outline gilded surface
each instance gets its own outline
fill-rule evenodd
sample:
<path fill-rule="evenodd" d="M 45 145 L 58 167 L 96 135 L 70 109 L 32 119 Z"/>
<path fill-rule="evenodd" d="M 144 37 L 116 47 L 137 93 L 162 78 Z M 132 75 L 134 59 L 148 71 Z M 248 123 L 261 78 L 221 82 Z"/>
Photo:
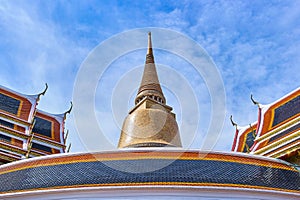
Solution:
<path fill-rule="evenodd" d="M 168 110 L 162 105 L 154 104 L 149 108 L 146 103 L 151 100 L 147 100 L 140 104 L 138 108 L 128 115 L 124 121 L 120 139 L 118 147 L 120 148 L 132 146 L 136 144 L 143 143 L 156 143 L 168 145 L 172 146 L 181 147 L 181 143 L 177 123 L 175 117 L 175 115 Z"/>

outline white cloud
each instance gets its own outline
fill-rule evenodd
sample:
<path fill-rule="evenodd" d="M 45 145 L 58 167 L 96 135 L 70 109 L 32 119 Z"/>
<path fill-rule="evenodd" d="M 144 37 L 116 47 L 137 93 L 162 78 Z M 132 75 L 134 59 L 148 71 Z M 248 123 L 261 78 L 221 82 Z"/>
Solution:
<path fill-rule="evenodd" d="M 227 119 L 224 130 L 219 143 L 216 149 L 222 149 L 232 142 L 234 129 L 230 128 L 229 115 L 233 113 L 235 120 L 244 125 L 252 122 L 257 119 L 257 109 L 252 104 L 249 98 L 252 92 L 256 99 L 264 103 L 269 103 L 279 98 L 299 86 L 299 68 L 300 49 L 299 40 L 299 32 L 300 22 L 296 20 L 300 14 L 300 10 L 297 2 L 285 2 L 277 3 L 234 1 L 221 1 L 217 2 L 185 2 L 184 6 L 178 7 L 172 12 L 158 13 L 156 19 L 163 17 L 157 24 L 166 27 L 174 28 L 172 23 L 168 23 L 170 19 L 174 19 L 175 29 L 186 33 L 197 40 L 208 52 L 216 63 L 220 70 L 225 84 L 227 100 Z M 177 47 L 182 44 L 176 44 Z"/>
<path fill-rule="evenodd" d="M 27 94 L 35 94 L 42 91 L 46 82 L 48 83 L 49 89 L 46 94 L 39 103 L 38 108 L 54 113 L 62 113 L 68 109 L 71 99 L 73 83 L 77 69 L 84 56 L 87 52 L 87 48 L 80 46 L 63 34 L 61 29 L 52 21 L 48 21 L 37 12 L 39 8 L 35 6 L 28 7 L 25 2 L 19 2 L 18 7 L 12 2 L 1 2 L 0 9 L 0 25 L 1 29 L 0 36 L 5 39 L 0 41 L 0 48 L 5 50 L 0 56 L 2 67 L 1 66 L 0 83 L 19 92 Z M 74 143 L 72 149 L 76 149 L 78 145 Z M 76 132 L 70 134 L 69 138 L 76 134 Z"/>
<path fill-rule="evenodd" d="M 223 133 L 216 149 L 227 150 L 231 144 L 234 132 L 228 119 L 229 115 L 233 114 L 235 119 L 241 126 L 255 121 L 257 117 L 256 107 L 251 104 L 249 97 L 252 92 L 256 99 L 263 103 L 269 103 L 279 98 L 299 86 L 299 82 L 300 44 L 299 2 L 274 2 L 256 1 L 252 2 L 238 1 L 199 1 L 163 2 L 139 3 L 133 5 L 109 3 L 106 7 L 102 2 L 96 5 L 81 2 L 79 6 L 68 2 L 60 3 L 46 3 L 43 8 L 38 4 L 28 5 L 20 0 L 17 5 L 9 1 L 3 1 L 0 6 L 0 48 L 3 52 L 0 56 L 1 71 L 0 76 L 0 83 L 24 93 L 34 93 L 42 90 L 46 81 L 49 85 L 49 91 L 42 99 L 39 106 L 51 112 L 58 112 L 63 111 L 69 106 L 73 85 L 78 68 L 90 49 L 100 41 L 120 31 L 145 26 L 158 26 L 180 31 L 195 39 L 208 53 L 216 63 L 224 81 L 227 99 L 227 119 Z M 192 76 L 196 73 L 184 62 L 156 51 L 156 60 L 162 64 L 169 65 L 183 74 L 200 94 L 200 109 L 207 109 L 209 98 L 202 78 Z M 124 68 L 118 72 L 111 70 L 105 81 L 114 81 L 123 72 L 140 63 L 143 57 L 135 60 L 124 60 Z M 173 41 L 174 48 L 185 48 L 185 44 L 179 44 Z M 153 35 L 154 44 L 164 39 Z M 61 16 L 67 19 L 57 17 L 59 7 Z M 206 131 L 201 126 L 199 131 Z M 105 91 L 110 91 L 108 86 Z M 205 93 L 202 97 L 201 91 Z"/>

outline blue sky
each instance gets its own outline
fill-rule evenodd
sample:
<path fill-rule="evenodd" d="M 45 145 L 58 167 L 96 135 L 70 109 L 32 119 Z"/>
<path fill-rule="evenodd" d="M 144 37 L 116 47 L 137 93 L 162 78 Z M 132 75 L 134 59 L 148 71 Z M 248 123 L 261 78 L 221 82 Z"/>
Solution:
<path fill-rule="evenodd" d="M 0 1 L 0 84 L 25 94 L 35 94 L 43 90 L 44 83 L 48 83 L 49 89 L 46 95 L 40 101 L 38 108 L 54 113 L 61 113 L 68 109 L 69 103 L 73 97 L 73 89 L 77 73 L 83 61 L 96 46 L 116 34 L 136 28 L 153 27 L 165 28 L 182 33 L 194 40 L 204 48 L 216 65 L 223 80 L 226 96 L 226 117 L 224 128 L 214 150 L 229 151 L 233 140 L 234 130 L 228 119 L 231 114 L 239 125 L 246 125 L 257 120 L 257 109 L 250 101 L 250 94 L 254 95 L 255 99 L 264 104 L 270 103 L 299 87 L 300 39 L 300 1 L 273 1 L 267 0 L 239 1 L 112 1 L 29 1 Z M 110 124 L 104 128 L 108 138 L 116 145 L 119 133 L 117 128 L 106 114 L 110 112 L 110 91 L 120 76 L 135 66 L 142 65 L 145 57 L 145 51 L 138 51 L 123 56 L 114 62 L 101 81 L 105 80 L 107 94 L 97 92 L 95 99 L 96 112 L 99 123 Z M 186 62 L 162 51 L 155 50 L 155 59 L 157 63 L 170 66 L 182 74 L 195 89 L 199 106 L 201 123 L 198 129 L 200 137 L 207 128 L 209 120 L 205 119 L 206 109 L 210 110 L 209 102 L 210 97 L 205 85 L 205 81 L 200 77 L 195 77 L 195 73 Z M 66 121 L 66 128 L 70 130 L 69 140 L 72 144 L 72 151 L 85 151 L 80 138 L 85 134 L 76 132 L 73 114 Z M 166 84 L 165 91 L 169 104 L 173 106 L 180 122 L 180 102 L 172 101 L 175 97 Z M 190 148 L 198 148 L 202 138 L 197 136 Z M 123 103 L 130 108 L 134 105 L 131 101 Z"/>

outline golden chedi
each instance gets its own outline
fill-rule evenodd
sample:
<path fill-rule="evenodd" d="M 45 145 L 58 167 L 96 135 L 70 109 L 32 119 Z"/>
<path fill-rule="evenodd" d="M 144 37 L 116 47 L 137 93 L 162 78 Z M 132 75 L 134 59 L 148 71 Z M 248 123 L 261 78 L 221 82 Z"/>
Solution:
<path fill-rule="evenodd" d="M 134 147 L 161 147 L 165 146 L 176 147 L 182 147 L 178 127 L 174 113 L 171 112 L 172 108 L 166 104 L 166 100 L 164 96 L 159 82 L 154 60 L 151 37 L 151 32 L 148 35 L 148 47 L 142 80 L 135 101 L 135 105 L 133 109 L 129 111 L 129 113 L 124 121 L 118 146 L 119 148 Z"/>

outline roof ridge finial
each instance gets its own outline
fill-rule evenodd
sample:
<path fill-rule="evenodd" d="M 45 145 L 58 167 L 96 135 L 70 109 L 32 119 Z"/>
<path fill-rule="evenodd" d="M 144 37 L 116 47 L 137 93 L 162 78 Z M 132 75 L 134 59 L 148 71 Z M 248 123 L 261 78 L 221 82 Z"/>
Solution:
<path fill-rule="evenodd" d="M 260 109 L 261 105 L 258 101 L 254 100 L 252 93 L 250 97 L 250 98 L 253 104 L 258 106 Z"/>
<path fill-rule="evenodd" d="M 236 124 L 233 120 L 233 116 L 231 114 L 230 119 L 230 120 L 233 126 L 237 129 L 238 126 L 237 123 Z"/>
<path fill-rule="evenodd" d="M 43 95 L 45 95 L 46 91 L 47 93 L 48 88 L 48 84 L 46 82 L 45 84 L 45 89 L 37 95 L 39 96 L 39 97 Z"/>

